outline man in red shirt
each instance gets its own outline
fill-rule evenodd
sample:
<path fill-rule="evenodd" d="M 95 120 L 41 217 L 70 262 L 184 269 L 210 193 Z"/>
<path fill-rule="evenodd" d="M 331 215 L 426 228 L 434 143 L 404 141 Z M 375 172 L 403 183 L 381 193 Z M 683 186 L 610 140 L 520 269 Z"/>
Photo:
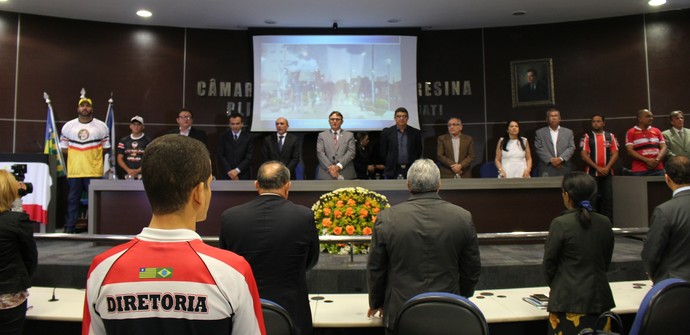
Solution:
<path fill-rule="evenodd" d="M 612 185 L 613 167 L 618 159 L 618 142 L 614 134 L 604 131 L 605 119 L 603 115 L 595 114 L 591 116 L 592 131 L 584 134 L 581 139 L 580 143 L 581 155 L 582 160 L 587 164 L 585 171 L 596 179 L 598 186 L 598 193 L 596 205 L 598 212 L 608 217 L 613 223 L 612 198 Z"/>
<path fill-rule="evenodd" d="M 659 129 L 652 126 L 653 118 L 653 114 L 647 109 L 640 109 L 637 114 L 637 125 L 626 132 L 626 150 L 632 159 L 631 174 L 638 176 L 664 176 L 664 169 L 662 161 L 666 153 L 667 149 L 663 135 Z"/>

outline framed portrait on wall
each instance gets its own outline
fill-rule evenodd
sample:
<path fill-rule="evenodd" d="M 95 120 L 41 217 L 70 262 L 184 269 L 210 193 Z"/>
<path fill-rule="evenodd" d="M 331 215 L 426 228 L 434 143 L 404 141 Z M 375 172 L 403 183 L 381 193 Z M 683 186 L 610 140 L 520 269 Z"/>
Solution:
<path fill-rule="evenodd" d="M 555 104 L 553 72 L 552 58 L 545 58 L 543 59 L 538 59 L 511 61 L 512 105 L 513 108 L 521 107 L 540 106 L 547 106 Z"/>

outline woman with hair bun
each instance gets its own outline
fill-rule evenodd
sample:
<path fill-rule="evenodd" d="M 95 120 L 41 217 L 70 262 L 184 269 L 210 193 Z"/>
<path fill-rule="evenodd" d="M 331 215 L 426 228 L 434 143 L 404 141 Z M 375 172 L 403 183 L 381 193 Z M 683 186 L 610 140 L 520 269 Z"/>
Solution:
<path fill-rule="evenodd" d="M 547 309 L 549 313 L 548 334 L 577 334 L 584 328 L 594 328 L 597 317 L 603 312 L 615 307 L 613 297 L 606 274 L 611 261 L 614 245 L 614 237 L 610 220 L 605 216 L 592 211 L 591 201 L 596 194 L 596 182 L 593 177 L 583 172 L 569 172 L 562 179 L 562 197 L 566 210 L 552 221 L 550 227 L 544 250 L 543 265 L 546 281 L 550 288 L 549 300 Z"/>

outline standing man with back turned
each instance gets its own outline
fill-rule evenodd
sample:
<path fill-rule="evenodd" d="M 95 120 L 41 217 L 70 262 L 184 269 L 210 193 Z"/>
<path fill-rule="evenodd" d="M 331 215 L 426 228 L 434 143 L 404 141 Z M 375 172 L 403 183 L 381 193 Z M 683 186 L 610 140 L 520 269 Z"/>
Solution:
<path fill-rule="evenodd" d="M 641 254 L 643 264 L 650 279 L 655 283 L 668 278 L 679 278 L 690 282 L 690 254 L 687 249 L 690 244 L 690 158 L 683 156 L 674 156 L 667 161 L 664 178 L 666 183 L 673 193 L 673 198 L 656 207 L 651 218 L 648 234 Z"/>
<path fill-rule="evenodd" d="M 75 226 L 79 215 L 82 193 L 88 191 L 91 179 L 103 177 L 104 150 L 111 147 L 109 139 L 109 130 L 106 124 L 93 117 L 92 100 L 83 96 L 78 103 L 78 117 L 66 123 L 62 128 L 60 139 L 60 147 L 67 156 L 67 175 L 68 193 L 66 222 L 64 228 L 64 233 L 75 233 Z"/>
<path fill-rule="evenodd" d="M 273 161 L 277 161 L 281 162 L 289 169 L 292 180 L 296 179 L 296 168 L 300 161 L 301 157 L 301 151 L 300 142 L 298 136 L 292 133 L 288 133 L 289 123 L 287 119 L 283 117 L 280 117 L 275 120 L 276 132 L 274 135 L 269 135 L 265 137 L 262 146 L 262 152 L 263 162 Z"/>
<path fill-rule="evenodd" d="M 261 297 L 273 301 L 285 308 L 294 321 L 299 334 L 312 334 L 312 320 L 307 291 L 306 272 L 315 266 L 319 257 L 319 241 L 312 211 L 306 207 L 292 203 L 287 199 L 291 184 L 289 170 L 280 162 L 272 161 L 263 164 L 258 171 L 258 177 L 255 183 L 259 196 L 250 202 L 227 209 L 221 216 L 221 230 L 219 236 L 220 247 L 237 253 L 245 257 L 253 269 Z"/>
<path fill-rule="evenodd" d="M 684 127 L 684 116 L 682 111 L 678 110 L 670 113 L 670 122 L 672 127 L 662 132 L 668 149 L 667 155 L 669 158 L 678 155 L 690 157 L 690 129 Z"/>
<path fill-rule="evenodd" d="M 409 114 L 406 108 L 402 107 L 398 107 L 395 111 L 394 115 L 395 125 L 383 129 L 380 135 L 380 154 L 383 159 L 385 164 L 384 175 L 387 179 L 394 179 L 398 177 L 406 178 L 407 170 L 413 162 L 422 156 L 422 145 L 421 134 L 419 130 L 413 127 L 408 125 Z"/>
<path fill-rule="evenodd" d="M 154 140 L 147 148 L 142 164 L 143 185 L 153 213 L 149 226 L 129 242 L 115 247 L 95 257 L 87 275 L 86 296 L 82 329 L 82 335 L 231 334 L 266 335 L 258 290 L 249 264 L 239 255 L 206 245 L 195 231 L 197 222 L 205 221 L 211 198 L 211 164 L 208 151 L 201 142 L 177 135 L 165 135 Z"/>
<path fill-rule="evenodd" d="M 539 160 L 538 171 L 540 176 L 562 176 L 571 171 L 572 168 L 571 159 L 575 151 L 574 136 L 572 130 L 560 126 L 561 118 L 559 110 L 551 107 L 546 114 L 546 118 L 548 126 L 538 129 L 535 135 L 535 149 Z"/>
<path fill-rule="evenodd" d="M 408 172 L 407 186 L 411 194 L 410 198 L 405 202 L 381 211 L 377 217 L 373 232 L 367 266 L 369 297 L 369 317 L 382 314 L 387 335 L 393 331 L 396 316 L 403 303 L 417 294 L 435 291 L 457 294 L 467 297 L 472 296 L 479 278 L 481 265 L 476 232 L 471 213 L 464 209 L 441 199 L 438 194 L 441 182 L 439 169 L 433 161 L 428 159 L 419 159 L 413 163 Z"/>

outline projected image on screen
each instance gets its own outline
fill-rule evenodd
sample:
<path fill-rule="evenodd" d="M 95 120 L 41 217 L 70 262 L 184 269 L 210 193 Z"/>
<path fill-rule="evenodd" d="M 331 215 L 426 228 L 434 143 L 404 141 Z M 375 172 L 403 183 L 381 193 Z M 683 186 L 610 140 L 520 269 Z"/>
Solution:
<path fill-rule="evenodd" d="M 275 131 L 274 120 L 280 116 L 288 118 L 291 131 L 318 131 L 328 127 L 327 117 L 330 112 L 336 110 L 341 112 L 345 118 L 344 128 L 352 130 L 378 130 L 393 124 L 393 110 L 403 105 L 410 113 L 410 124 L 418 128 L 416 89 L 416 38 L 400 36 L 254 36 L 254 77 L 255 87 L 252 131 Z"/>

